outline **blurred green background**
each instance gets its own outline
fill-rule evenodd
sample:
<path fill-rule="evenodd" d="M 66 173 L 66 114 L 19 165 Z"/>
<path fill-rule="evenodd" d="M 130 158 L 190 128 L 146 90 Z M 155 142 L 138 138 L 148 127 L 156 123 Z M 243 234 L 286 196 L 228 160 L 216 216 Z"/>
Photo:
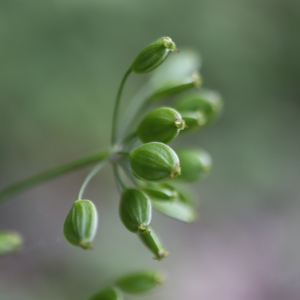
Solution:
<path fill-rule="evenodd" d="M 179 47 L 191 46 L 200 52 L 203 58 L 202 74 L 206 86 L 220 91 L 225 99 L 225 109 L 222 118 L 204 131 L 184 137 L 180 142 L 201 147 L 210 152 L 214 159 L 214 169 L 210 177 L 193 186 L 201 202 L 199 223 L 186 225 L 155 213 L 154 223 L 171 255 L 161 263 L 156 262 L 136 237 L 124 228 L 118 217 L 118 195 L 110 167 L 97 177 L 87 192 L 86 197 L 94 200 L 99 212 L 100 222 L 94 250 L 86 252 L 71 246 L 64 239 L 62 233 L 63 222 L 76 196 L 87 169 L 56 179 L 13 197 L 0 206 L 0 228 L 20 231 L 26 240 L 22 253 L 0 259 L 0 300 L 68 300 L 85 299 L 120 274 L 148 267 L 165 271 L 168 279 L 166 285 L 155 293 L 127 299 L 173 299 L 274 300 L 278 299 L 295 300 L 300 298 L 300 241 L 299 237 L 300 189 L 299 139 L 300 1 L 292 0 L 167 0 L 163 1 L 77 0 L 1 0 L 0 5 L 0 183 L 1 187 L 28 176 L 107 146 L 110 138 L 112 109 L 119 81 L 135 55 L 146 45 L 161 36 L 170 35 Z M 147 75 L 132 75 L 123 95 L 128 98 L 147 80 Z"/>

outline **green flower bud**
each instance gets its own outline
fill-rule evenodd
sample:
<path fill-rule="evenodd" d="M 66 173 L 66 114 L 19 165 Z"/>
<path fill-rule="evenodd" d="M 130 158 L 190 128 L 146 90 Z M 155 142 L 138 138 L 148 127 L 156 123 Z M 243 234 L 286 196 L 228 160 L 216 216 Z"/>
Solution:
<path fill-rule="evenodd" d="M 161 63 L 162 64 L 169 54 L 169 53 L 174 51 L 178 51 L 175 44 L 170 37 L 163 37 L 158 39 L 149 45 L 139 53 L 132 63 L 131 68 L 133 72 L 138 73 L 147 73 L 158 67 Z"/>
<path fill-rule="evenodd" d="M 144 118 L 139 125 L 137 129 L 137 134 L 141 141 L 145 143 L 150 142 L 156 142 L 169 143 L 178 135 L 180 130 L 182 130 L 186 127 L 185 122 L 177 111 L 171 108 L 166 107 L 162 107 L 154 110 L 147 114 Z"/>
<path fill-rule="evenodd" d="M 130 231 L 136 233 L 138 232 L 143 233 L 148 232 L 149 225 L 151 221 L 152 213 L 152 208 L 151 203 L 149 199 L 146 194 L 139 190 L 130 188 L 131 189 L 127 189 L 123 192 L 120 204 L 120 217 L 125 227 Z"/>
<path fill-rule="evenodd" d="M 90 296 L 89 300 L 121 300 L 123 299 L 123 295 L 121 293 L 117 288 L 113 287 L 109 287 L 102 290 L 91 297 Z"/>
<path fill-rule="evenodd" d="M 149 250 L 154 254 L 156 259 L 159 260 L 165 258 L 168 254 L 167 250 L 166 252 L 160 241 L 158 237 L 151 227 L 149 233 L 141 234 L 139 234 L 139 237 Z"/>
<path fill-rule="evenodd" d="M 124 292 L 132 294 L 143 293 L 151 290 L 162 284 L 164 280 L 163 276 L 159 273 L 155 271 L 141 271 L 143 272 L 138 272 L 127 275 L 120 278 L 116 281 L 116 285 Z"/>
<path fill-rule="evenodd" d="M 192 88 L 198 88 L 201 86 L 202 82 L 202 78 L 201 78 L 199 73 L 194 71 L 193 75 L 188 77 L 175 80 L 169 82 L 165 82 L 165 83 L 157 88 L 157 89 L 150 97 L 151 100 L 155 100 L 163 98 L 166 98 L 174 95 Z"/>
<path fill-rule="evenodd" d="M 174 81 L 182 79 L 180 78 L 185 78 L 189 76 L 194 72 L 196 72 L 200 69 L 201 65 L 201 58 L 198 52 L 191 49 L 184 48 L 180 50 L 180 55 L 171 55 L 156 71 L 151 73 L 150 78 L 150 82 L 151 86 L 155 87 L 155 89 L 160 87 L 164 82 L 169 81 Z"/>
<path fill-rule="evenodd" d="M 176 151 L 181 163 L 182 174 L 181 179 L 189 181 L 194 181 L 200 179 L 210 171 L 212 166 L 212 160 L 210 155 L 205 151 L 201 149 L 185 148 Z"/>
<path fill-rule="evenodd" d="M 21 248 L 23 240 L 21 235 L 19 233 L 15 232 L 0 232 L 0 256 L 12 253 L 19 250 Z"/>
<path fill-rule="evenodd" d="M 160 201 L 156 198 L 151 198 L 151 202 L 152 202 L 154 208 L 163 214 L 169 217 L 188 223 L 195 221 L 197 217 L 197 211 L 192 203 L 186 199 L 186 198 L 182 193 L 177 191 L 177 193 L 178 197 L 174 198 L 172 202 Z"/>
<path fill-rule="evenodd" d="M 220 115 L 223 105 L 221 97 L 217 92 L 210 90 L 201 90 L 201 91 L 191 94 L 180 99 L 174 106 L 179 112 L 188 111 L 193 111 L 195 112 L 199 110 L 203 112 L 207 122 L 210 122 Z"/>
<path fill-rule="evenodd" d="M 66 218 L 64 225 L 64 233 L 65 237 L 69 242 L 75 246 L 78 246 L 84 249 L 88 249 L 92 248 L 92 243 L 96 234 L 98 221 L 97 211 L 92 201 L 88 200 L 76 200 L 73 205 L 69 213 Z"/>
<path fill-rule="evenodd" d="M 178 157 L 176 153 L 168 146 L 162 143 L 155 142 L 151 142 L 140 146 L 131 152 L 129 156 L 130 160 L 130 164 L 133 172 L 135 176 L 142 180 L 153 182 L 157 182 L 166 180 L 177 176 L 181 174 L 180 165 Z"/>
<path fill-rule="evenodd" d="M 145 191 L 151 199 L 151 200 L 155 199 L 157 201 L 172 201 L 178 197 L 178 191 L 172 186 L 168 184 L 164 183 L 159 183 L 161 184 L 147 184 L 147 185 L 144 189 L 143 187 L 143 191 Z"/>
<path fill-rule="evenodd" d="M 182 117 L 185 121 L 187 127 L 184 133 L 192 131 L 198 129 L 202 127 L 206 124 L 206 118 L 203 112 L 199 110 L 200 111 L 182 111 L 181 114 Z"/>

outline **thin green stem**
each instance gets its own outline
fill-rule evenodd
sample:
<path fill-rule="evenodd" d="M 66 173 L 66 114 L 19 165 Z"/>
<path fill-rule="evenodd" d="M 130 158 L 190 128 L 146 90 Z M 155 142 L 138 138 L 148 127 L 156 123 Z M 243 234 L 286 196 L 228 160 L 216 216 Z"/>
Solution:
<path fill-rule="evenodd" d="M 123 140 L 121 144 L 122 146 L 122 150 L 127 151 L 129 151 L 130 152 L 132 148 L 133 148 L 135 144 L 138 140 L 138 137 L 136 132 L 132 132 L 132 133 L 126 136 Z"/>
<path fill-rule="evenodd" d="M 134 132 L 133 132 L 128 135 L 123 139 L 122 144 L 123 145 L 125 146 L 129 143 L 134 139 L 138 136 L 137 135 L 136 131 Z"/>
<path fill-rule="evenodd" d="M 109 161 L 107 158 L 96 165 L 91 171 L 85 179 L 79 191 L 77 200 L 82 200 L 82 197 L 85 190 L 91 179 L 106 165 Z"/>
<path fill-rule="evenodd" d="M 123 156 L 127 156 L 127 157 L 131 154 L 128 152 L 124 152 L 120 151 L 115 153 Z"/>
<path fill-rule="evenodd" d="M 115 103 L 113 115 L 112 131 L 111 142 L 112 146 L 114 146 L 116 142 L 116 131 L 118 127 L 118 117 L 117 119 L 120 103 L 120 101 L 123 89 L 126 81 L 128 77 L 131 73 L 132 71 L 131 66 L 126 72 L 122 79 L 121 83 L 119 87 Z"/>
<path fill-rule="evenodd" d="M 102 151 L 95 154 L 90 155 L 83 158 L 78 159 L 63 165 L 49 170 L 33 176 L 8 186 L 0 191 L 0 202 L 4 200 L 7 197 L 20 192 L 36 185 L 43 182 L 54 178 L 67 173 L 76 169 L 78 169 L 103 160 L 109 157 L 109 151 Z"/>
<path fill-rule="evenodd" d="M 119 175 L 118 165 L 116 164 L 114 164 L 113 167 L 114 176 L 117 184 L 118 189 L 120 194 L 122 194 L 122 193 L 126 187 L 121 178 L 120 173 Z"/>
<path fill-rule="evenodd" d="M 121 164 L 120 162 L 122 168 L 124 172 L 130 180 L 136 187 L 137 185 L 137 179 L 133 176 L 132 171 L 128 163 L 129 162 L 127 162 L 123 160 L 122 162 L 121 160 Z"/>
<path fill-rule="evenodd" d="M 122 123 L 122 127 L 120 128 L 121 134 L 121 136 L 124 136 L 129 131 L 132 124 L 132 121 L 136 119 L 139 109 L 142 104 L 149 96 L 151 94 L 152 88 L 148 83 L 143 86 L 135 95 L 131 100 L 128 105 L 125 112 L 124 113 Z"/>

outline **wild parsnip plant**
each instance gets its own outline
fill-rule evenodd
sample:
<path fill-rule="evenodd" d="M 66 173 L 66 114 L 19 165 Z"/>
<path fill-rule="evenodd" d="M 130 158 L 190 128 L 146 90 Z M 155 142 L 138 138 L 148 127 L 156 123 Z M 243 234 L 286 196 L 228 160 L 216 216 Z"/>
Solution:
<path fill-rule="evenodd" d="M 214 91 L 203 89 L 201 78 L 197 71 L 199 60 L 192 51 L 184 51 L 169 59 L 150 79 L 149 83 L 131 100 L 125 113 L 120 113 L 120 104 L 125 83 L 131 73 L 141 74 L 148 73 L 160 66 L 172 52 L 180 52 L 170 37 L 162 37 L 153 42 L 139 53 L 125 73 L 118 90 L 113 114 L 111 144 L 108 149 L 74 161 L 12 185 L 0 191 L 0 200 L 40 183 L 84 166 L 95 164 L 80 188 L 77 197 L 65 221 L 63 230 L 66 240 L 72 245 L 86 249 L 91 249 L 97 232 L 98 214 L 93 202 L 84 198 L 84 193 L 92 178 L 108 164 L 112 166 L 117 187 L 121 196 L 119 210 L 120 219 L 126 228 L 137 236 L 152 253 L 155 259 L 160 260 L 168 255 L 159 237 L 154 230 L 151 221 L 153 208 L 166 215 L 184 222 L 193 222 L 197 217 L 196 203 L 179 183 L 195 181 L 202 178 L 210 171 L 212 163 L 211 157 L 205 150 L 186 147 L 174 150 L 167 144 L 182 134 L 204 128 L 217 118 L 222 110 L 222 101 L 220 95 Z M 122 299 L 122 293 L 140 293 L 148 290 L 162 282 L 161 275 L 153 271 L 146 271 L 121 277 L 115 283 L 92 296 L 89 300 Z M 15 233 L 0 233 L 0 256 L 12 252 L 20 247 L 22 239 Z M 176 100 L 153 110 L 153 106 L 176 96 Z"/>

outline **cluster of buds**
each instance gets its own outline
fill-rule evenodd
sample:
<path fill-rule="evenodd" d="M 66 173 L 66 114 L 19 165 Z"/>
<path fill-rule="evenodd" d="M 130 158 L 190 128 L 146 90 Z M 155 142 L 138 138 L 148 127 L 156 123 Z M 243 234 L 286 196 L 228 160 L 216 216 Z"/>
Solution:
<path fill-rule="evenodd" d="M 190 182 L 201 179 L 210 171 L 212 163 L 210 155 L 202 149 L 184 148 L 173 150 L 168 144 L 185 132 L 191 132 L 205 127 L 218 117 L 222 109 L 222 101 L 219 94 L 213 91 L 202 89 L 202 78 L 196 70 L 190 70 L 190 74 L 180 74 L 181 70 L 177 69 L 179 76 L 169 81 L 165 80 L 152 88 L 137 105 L 139 106 L 135 113 L 129 112 L 132 121 L 138 121 L 138 123 L 133 122 L 126 128 L 118 111 L 119 102 L 124 84 L 130 73 L 148 73 L 162 64 L 171 52 L 178 51 L 174 42 L 168 37 L 164 37 L 155 41 L 139 53 L 124 76 L 118 93 L 115 110 L 112 137 L 112 155 L 118 156 L 118 159 L 112 160 L 115 176 L 121 195 L 119 210 L 120 219 L 126 228 L 137 236 L 153 254 L 155 258 L 159 260 L 167 256 L 168 252 L 164 248 L 158 236 L 153 229 L 151 222 L 153 208 L 170 217 L 186 222 L 192 222 L 197 218 L 196 203 L 180 185 L 180 181 Z M 93 203 L 88 200 L 76 200 L 65 222 L 64 231 L 65 237 L 71 244 L 87 249 L 91 248 L 97 228 L 97 212 Z M 149 111 L 149 106 L 175 97 L 175 101 Z M 117 120 L 123 127 L 123 135 L 119 133 L 120 129 L 116 126 Z M 165 181 L 172 181 L 172 183 L 165 183 Z M 111 290 L 104 293 L 112 293 Z"/>
<path fill-rule="evenodd" d="M 159 260 L 167 256 L 168 252 L 163 247 L 160 239 L 150 225 L 153 208 L 170 217 L 186 222 L 193 222 L 196 218 L 196 203 L 180 186 L 180 180 L 189 182 L 201 179 L 210 171 L 212 163 L 210 155 L 204 149 L 184 148 L 173 150 L 168 144 L 179 135 L 186 132 L 191 132 L 204 127 L 218 117 L 222 109 L 222 101 L 218 93 L 200 88 L 202 83 L 200 75 L 194 69 L 191 75 L 165 82 L 154 88 L 144 101 L 142 108 L 147 109 L 149 104 L 156 104 L 160 101 L 180 96 L 168 106 L 163 106 L 147 112 L 139 123 L 132 126 L 130 144 L 126 138 L 122 145 L 121 152 L 125 149 L 130 152 L 124 155 L 121 165 L 135 186 L 127 188 L 125 184 L 121 184 L 120 218 L 127 229 L 137 235 L 150 251 L 154 254 L 155 258 Z M 134 61 L 134 72 L 137 68 L 141 74 L 158 67 L 154 62 L 152 66 L 150 56 L 154 55 L 153 61 L 163 62 L 166 57 L 155 50 L 158 44 L 162 45 L 164 39 L 171 42 L 171 38 L 164 38 L 156 41 L 142 51 Z M 171 49 L 177 49 L 173 43 L 170 48 L 164 49 L 168 54 Z M 131 145 L 139 142 L 143 143 L 135 148 Z M 143 114 L 143 110 L 138 110 L 138 118 Z M 164 183 L 169 180 L 174 183 Z M 161 59 L 157 58 L 161 54 Z M 188 93 L 189 89 L 193 93 Z"/>
<path fill-rule="evenodd" d="M 215 120 L 222 111 L 222 101 L 220 95 L 214 91 L 202 89 L 202 79 L 198 71 L 198 63 L 193 54 L 183 52 L 178 60 L 169 59 L 152 77 L 142 97 L 136 97 L 129 103 L 127 115 L 120 115 L 119 106 L 124 84 L 131 73 L 141 74 L 151 72 L 165 62 L 170 53 L 179 51 L 170 37 L 162 37 L 152 43 L 138 54 L 123 77 L 117 94 L 113 117 L 111 149 L 42 173 L 7 187 L 0 192 L 0 199 L 14 193 L 82 166 L 98 162 L 81 186 L 78 196 L 66 218 L 64 225 L 64 236 L 70 244 L 85 249 L 92 248 L 98 225 L 98 214 L 93 201 L 81 199 L 85 189 L 91 179 L 108 163 L 112 164 L 116 181 L 121 197 L 119 208 L 120 218 L 126 229 L 135 234 L 154 255 L 155 259 L 160 260 L 169 255 L 151 224 L 153 208 L 165 215 L 187 223 L 194 221 L 197 217 L 196 202 L 180 183 L 196 181 L 204 177 L 210 171 L 212 163 L 210 155 L 203 149 L 186 148 L 172 149 L 168 144 L 182 134 L 204 128 Z M 145 271 L 122 277 L 92 296 L 89 300 L 123 300 L 123 293 L 136 294 L 150 290 L 162 282 L 161 274 L 151 271 Z M 22 239 L 19 234 L 11 232 L 1 232 L 0 237 L 0 256 L 14 252 L 21 247 Z M 151 106 L 155 105 L 164 100 L 173 100 L 156 109 L 150 110 Z"/>

